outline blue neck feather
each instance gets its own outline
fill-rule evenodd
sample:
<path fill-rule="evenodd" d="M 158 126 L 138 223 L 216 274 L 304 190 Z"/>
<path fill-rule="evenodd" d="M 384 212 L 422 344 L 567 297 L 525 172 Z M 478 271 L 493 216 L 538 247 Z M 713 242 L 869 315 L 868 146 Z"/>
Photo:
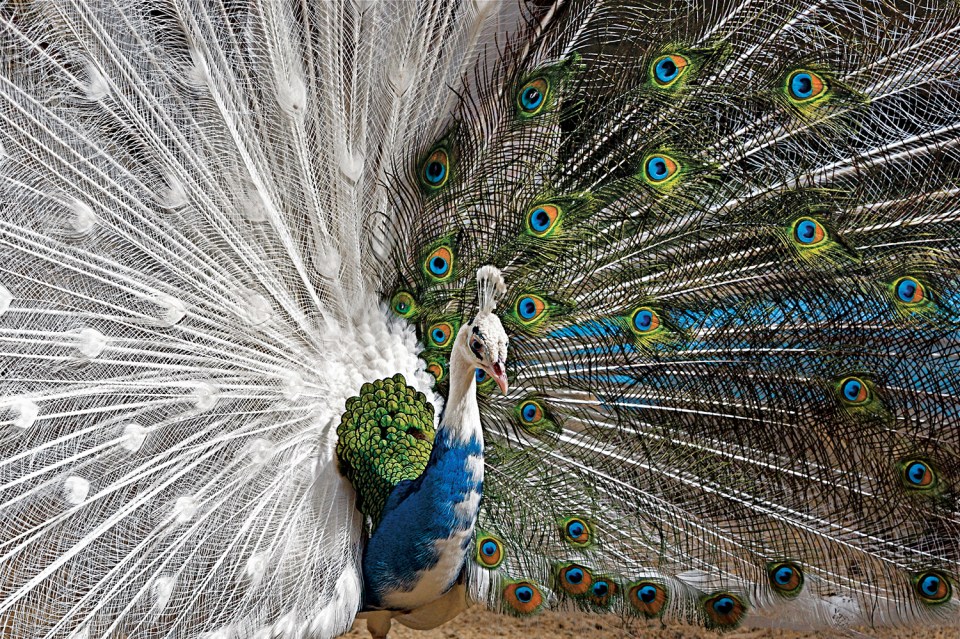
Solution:
<path fill-rule="evenodd" d="M 482 478 L 476 478 L 470 469 L 469 458 L 474 456 L 482 458 L 483 448 L 480 440 L 473 435 L 465 441 L 456 437 L 450 428 L 443 427 L 438 431 L 427 467 L 418 479 L 399 483 L 388 497 L 381 522 L 368 542 L 363 556 L 364 608 L 387 608 L 385 598 L 396 592 L 409 592 L 417 586 L 423 572 L 435 567 L 441 559 L 437 542 L 449 539 L 469 529 L 471 534 L 465 535 L 460 552 L 464 559 L 471 539 L 477 511 L 465 512 L 463 507 L 456 508 L 474 493 L 482 493 Z M 460 569 L 442 589 L 447 590 L 454 584 Z"/>

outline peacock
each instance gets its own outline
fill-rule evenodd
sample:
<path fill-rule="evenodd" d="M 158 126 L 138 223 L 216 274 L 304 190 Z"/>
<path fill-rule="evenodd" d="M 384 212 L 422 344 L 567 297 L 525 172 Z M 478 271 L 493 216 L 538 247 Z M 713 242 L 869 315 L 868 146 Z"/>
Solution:
<path fill-rule="evenodd" d="M 950 0 L 6 0 L 0 10 L 0 632 L 8 639 L 320 639 L 339 636 L 360 616 L 377 639 L 397 623 L 417 629 L 437 627 L 473 604 L 520 617 L 551 609 L 728 630 L 739 627 L 960 627 L 960 5 Z"/>

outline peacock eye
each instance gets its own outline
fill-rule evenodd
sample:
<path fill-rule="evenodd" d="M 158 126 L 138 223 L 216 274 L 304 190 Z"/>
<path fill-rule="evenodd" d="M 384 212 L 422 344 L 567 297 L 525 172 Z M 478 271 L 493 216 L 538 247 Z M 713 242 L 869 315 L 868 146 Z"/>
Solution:
<path fill-rule="evenodd" d="M 515 582 L 507 585 L 503 592 L 503 600 L 516 612 L 520 614 L 527 615 L 534 613 L 539 609 L 543 602 L 543 596 L 538 588 L 529 582 Z"/>
<path fill-rule="evenodd" d="M 616 586 L 612 581 L 608 581 L 604 579 L 599 579 L 594 582 L 590 590 L 592 600 L 599 605 L 607 605 L 608 599 L 616 593 Z"/>
<path fill-rule="evenodd" d="M 807 246 L 812 246 L 820 243 L 826 238 L 826 231 L 822 225 L 817 221 L 811 218 L 804 217 L 796 221 L 794 225 L 793 236 L 796 241 L 802 245 Z"/>
<path fill-rule="evenodd" d="M 915 580 L 915 588 L 917 593 L 925 603 L 935 604 L 942 603 L 950 599 L 952 595 L 952 589 L 950 584 L 946 577 L 935 571 L 929 571 L 919 575 Z"/>
<path fill-rule="evenodd" d="M 520 322 L 525 325 L 529 325 L 534 323 L 541 318 L 547 308 L 547 304 L 541 297 L 534 295 L 523 295 L 517 299 L 515 306 L 516 315 Z"/>
<path fill-rule="evenodd" d="M 504 555 L 503 547 L 500 541 L 490 536 L 483 536 L 478 539 L 476 560 L 483 566 L 487 568 L 495 568 L 499 566 L 503 559 Z"/>
<path fill-rule="evenodd" d="M 540 77 L 532 80 L 523 85 L 518 94 L 518 105 L 523 115 L 530 116 L 538 114 L 544 107 L 549 90 L 549 83 L 546 78 Z"/>
<path fill-rule="evenodd" d="M 440 322 L 429 327 L 428 332 L 429 340 L 433 347 L 442 348 L 448 347 L 454 331 L 452 326 L 446 322 Z"/>
<path fill-rule="evenodd" d="M 449 170 L 449 155 L 445 149 L 440 148 L 434 150 L 427 158 L 421 170 L 421 179 L 424 185 L 431 189 L 435 189 L 439 188 L 445 184 L 448 178 Z"/>
<path fill-rule="evenodd" d="M 792 563 L 780 563 L 769 566 L 768 575 L 771 583 L 774 589 L 782 595 L 789 597 L 798 595 L 803 585 L 803 575 L 800 567 Z"/>
<path fill-rule="evenodd" d="M 654 81 L 661 87 L 668 87 L 673 85 L 685 72 L 689 62 L 684 56 L 673 54 L 668 54 L 660 57 L 655 60 L 652 66 L 652 73 Z"/>
<path fill-rule="evenodd" d="M 428 254 L 423 263 L 423 269 L 425 274 L 431 279 L 436 282 L 442 282 L 451 278 L 453 274 L 453 264 L 454 260 L 452 248 L 444 245 L 436 248 Z"/>
<path fill-rule="evenodd" d="M 656 330 L 660 325 L 660 321 L 659 317 L 655 311 L 647 307 L 641 307 L 634 311 L 631 317 L 631 327 L 634 332 L 638 334 L 647 334 Z"/>
<path fill-rule="evenodd" d="M 798 70 L 789 75 L 786 82 L 786 86 L 789 97 L 798 102 L 805 102 L 813 99 L 823 94 L 826 88 L 826 84 L 820 76 L 810 71 L 802 70 Z"/>
<path fill-rule="evenodd" d="M 841 381 L 840 386 L 840 392 L 843 399 L 848 403 L 856 405 L 865 403 L 869 398 L 869 391 L 866 384 L 860 379 L 856 377 L 848 377 Z"/>
<path fill-rule="evenodd" d="M 551 204 L 545 204 L 536 207 L 527 214 L 527 229 L 529 233 L 539 238 L 547 237 L 554 231 L 561 214 L 559 207 Z"/>
<path fill-rule="evenodd" d="M 647 581 L 642 581 L 631 586 L 628 595 L 628 600 L 633 607 L 645 616 L 649 618 L 654 618 L 660 616 L 663 612 L 668 599 L 666 589 L 658 583 Z"/>
<path fill-rule="evenodd" d="M 411 294 L 405 291 L 400 291 L 394 295 L 391 301 L 391 308 L 396 315 L 408 318 L 415 314 L 416 308 L 416 304 Z"/>
<path fill-rule="evenodd" d="M 904 469 L 904 480 L 909 488 L 929 488 L 934 482 L 935 476 L 931 468 L 926 462 L 915 460 L 906 463 Z"/>
<path fill-rule="evenodd" d="M 543 409 L 536 401 L 528 400 L 521 405 L 520 410 L 521 420 L 527 424 L 535 424 L 543 419 Z"/>
<path fill-rule="evenodd" d="M 590 544 L 592 540 L 591 530 L 588 524 L 582 519 L 574 517 L 565 521 L 563 525 L 563 530 L 564 538 L 570 543 L 579 547 L 584 547 Z"/>
<path fill-rule="evenodd" d="M 666 182 L 676 174 L 679 168 L 677 162 L 668 156 L 661 154 L 655 154 L 648 157 L 644 163 L 644 169 L 645 175 L 649 181 L 655 184 L 661 184 Z"/>
<path fill-rule="evenodd" d="M 559 568 L 557 582 L 559 587 L 564 591 L 569 594 L 577 596 L 586 594 L 592 585 L 593 581 L 592 576 L 589 569 L 577 564 L 568 564 Z"/>
<path fill-rule="evenodd" d="M 707 616 L 708 626 L 714 629 L 732 628 L 739 624 L 742 619 L 745 612 L 745 606 L 740 600 L 733 596 L 725 593 L 721 593 L 707 599 L 704 603 Z"/>
<path fill-rule="evenodd" d="M 470 347 L 472 352 L 478 359 L 482 359 L 484 348 L 484 344 L 479 339 L 475 338 L 471 340 Z"/>
<path fill-rule="evenodd" d="M 904 277 L 897 280 L 894 285 L 897 300 L 904 304 L 916 304 L 923 301 L 925 297 L 925 290 L 921 283 L 917 280 L 911 277 Z"/>

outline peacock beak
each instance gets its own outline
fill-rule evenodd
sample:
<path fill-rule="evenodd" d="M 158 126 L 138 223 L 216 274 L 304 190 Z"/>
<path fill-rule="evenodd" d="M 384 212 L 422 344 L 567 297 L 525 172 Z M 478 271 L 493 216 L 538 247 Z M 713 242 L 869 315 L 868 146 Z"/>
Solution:
<path fill-rule="evenodd" d="M 505 363 L 502 361 L 498 361 L 493 363 L 490 373 L 492 378 L 493 378 L 503 394 L 507 394 L 508 390 L 508 384 L 505 367 Z"/>

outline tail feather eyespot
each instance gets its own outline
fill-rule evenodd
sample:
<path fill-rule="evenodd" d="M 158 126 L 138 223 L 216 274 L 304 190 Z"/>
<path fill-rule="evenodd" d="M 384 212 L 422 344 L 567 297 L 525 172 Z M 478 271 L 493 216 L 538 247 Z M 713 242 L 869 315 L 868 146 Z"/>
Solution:
<path fill-rule="evenodd" d="M 727 592 L 720 592 L 712 595 L 703 600 L 703 609 L 705 613 L 707 627 L 719 630 L 730 629 L 734 628 L 740 624 L 746 612 L 746 607 L 743 601 L 737 596 Z"/>
<path fill-rule="evenodd" d="M 949 579 L 942 573 L 935 570 L 931 570 L 919 574 L 914 577 L 914 588 L 916 593 L 924 603 L 934 605 L 945 603 L 952 598 L 952 586 Z"/>
<path fill-rule="evenodd" d="M 824 96 L 828 86 L 824 78 L 820 75 L 812 71 L 804 69 L 798 69 L 787 75 L 785 83 L 785 90 L 789 99 L 793 102 L 798 103 L 808 103 Z"/>
<path fill-rule="evenodd" d="M 577 564 L 569 564 L 560 568 L 557 574 L 557 584 L 560 590 L 574 596 L 579 596 L 586 595 L 590 590 L 593 584 L 593 576 L 591 571 L 584 566 Z"/>
<path fill-rule="evenodd" d="M 768 567 L 768 577 L 774 590 L 781 595 L 791 597 L 798 595 L 801 591 L 803 587 L 804 581 L 802 569 L 796 564 L 792 562 L 782 562 L 773 564 Z"/>
<path fill-rule="evenodd" d="M 452 248 L 447 245 L 440 245 L 429 252 L 423 262 L 422 268 L 425 275 L 433 282 L 445 282 L 452 278 L 454 271 L 454 253 Z"/>
<path fill-rule="evenodd" d="M 645 580 L 632 584 L 629 588 L 627 598 L 631 606 L 647 618 L 654 618 L 662 616 L 669 598 L 667 590 L 663 584 L 650 580 Z"/>
<path fill-rule="evenodd" d="M 544 603 L 544 598 L 542 593 L 536 585 L 528 581 L 518 581 L 507 584 L 503 591 L 503 600 L 512 611 L 520 615 L 531 615 L 538 611 Z"/>
<path fill-rule="evenodd" d="M 686 72 L 689 65 L 689 61 L 686 57 L 679 54 L 666 54 L 655 59 L 651 66 L 651 76 L 655 84 L 662 88 L 668 88 L 676 84 Z"/>
<path fill-rule="evenodd" d="M 500 566 L 503 561 L 505 554 L 502 542 L 491 535 L 482 535 L 477 539 L 476 546 L 476 553 L 475 558 L 477 563 L 486 568 L 494 569 Z"/>
<path fill-rule="evenodd" d="M 562 211 L 560 207 L 555 204 L 542 204 L 535 207 L 528 212 L 525 219 L 527 233 L 539 238 L 546 238 L 553 234 L 562 216 Z"/>
<path fill-rule="evenodd" d="M 588 546 L 592 543 L 593 532 L 591 526 L 585 519 L 578 517 L 571 517 L 564 520 L 561 525 L 564 538 L 567 542 L 577 547 L 584 547 Z"/>
<path fill-rule="evenodd" d="M 926 461 L 913 459 L 909 460 L 902 464 L 903 481 L 906 486 L 911 489 L 928 489 L 934 487 L 936 483 L 936 474 L 933 468 Z"/>
<path fill-rule="evenodd" d="M 551 89 L 550 82 L 546 77 L 537 77 L 526 82 L 520 89 L 517 94 L 517 105 L 522 116 L 529 117 L 537 115 L 544 109 L 547 104 Z"/>
<path fill-rule="evenodd" d="M 450 168 L 450 159 L 449 154 L 446 148 L 441 147 L 433 149 L 423 163 L 420 172 L 420 177 L 421 183 L 427 190 L 435 190 L 439 189 L 446 184 L 449 178 Z"/>

